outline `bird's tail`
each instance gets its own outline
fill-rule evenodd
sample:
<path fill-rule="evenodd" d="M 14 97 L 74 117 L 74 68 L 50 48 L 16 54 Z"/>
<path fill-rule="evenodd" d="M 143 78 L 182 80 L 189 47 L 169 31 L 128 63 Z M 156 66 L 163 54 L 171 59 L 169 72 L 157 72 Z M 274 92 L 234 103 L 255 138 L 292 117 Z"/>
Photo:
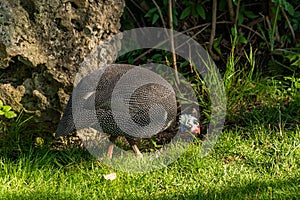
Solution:
<path fill-rule="evenodd" d="M 65 136 L 72 131 L 76 129 L 73 118 L 72 109 L 72 98 L 71 96 L 68 102 L 64 111 L 64 114 L 58 125 L 57 129 L 56 130 L 56 137 L 63 136 Z"/>

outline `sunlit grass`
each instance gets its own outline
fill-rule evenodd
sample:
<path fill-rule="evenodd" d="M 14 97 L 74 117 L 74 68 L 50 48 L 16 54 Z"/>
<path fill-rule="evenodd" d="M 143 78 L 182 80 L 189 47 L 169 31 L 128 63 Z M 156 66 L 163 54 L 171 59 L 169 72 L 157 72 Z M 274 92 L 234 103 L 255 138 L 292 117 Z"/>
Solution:
<path fill-rule="evenodd" d="M 201 142 L 195 142 L 183 156 L 169 166 L 153 172 L 137 173 L 128 173 L 114 170 L 105 166 L 91 157 L 88 153 L 81 150 L 73 150 L 58 152 L 43 149 L 32 149 L 29 153 L 23 154 L 17 159 L 13 160 L 7 157 L 1 157 L 0 183 L 1 187 L 0 192 L 1 199 L 125 199 L 235 199 L 265 199 L 300 198 L 300 129 L 280 132 L 275 129 L 266 129 L 259 126 L 253 125 L 251 131 L 238 128 L 234 130 L 224 131 L 213 150 L 204 158 L 200 157 Z M 102 175 L 117 172 L 117 177 L 114 181 L 105 180 Z"/>

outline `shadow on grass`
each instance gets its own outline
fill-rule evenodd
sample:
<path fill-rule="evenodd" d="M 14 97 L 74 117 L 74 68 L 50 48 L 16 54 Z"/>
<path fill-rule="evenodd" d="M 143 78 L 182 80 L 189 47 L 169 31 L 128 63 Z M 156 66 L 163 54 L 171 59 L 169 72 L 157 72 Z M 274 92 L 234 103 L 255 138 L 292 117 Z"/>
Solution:
<path fill-rule="evenodd" d="M 260 124 L 266 128 L 271 127 L 278 127 L 280 123 L 283 127 L 291 129 L 296 128 L 296 125 L 300 123 L 300 98 L 290 102 L 286 104 L 280 105 L 271 105 L 269 104 L 256 106 L 252 108 L 250 107 L 245 108 L 243 107 L 239 110 L 234 113 L 231 113 L 231 116 L 227 118 L 227 123 L 230 127 L 232 125 L 235 126 L 250 127 L 250 130 L 253 124 Z"/>
<path fill-rule="evenodd" d="M 226 187 L 220 191 L 211 190 L 207 192 L 203 192 L 200 187 L 197 191 L 190 192 L 192 193 L 181 194 L 175 197 L 175 199 L 294 199 L 300 199 L 300 187 L 299 185 L 300 181 L 300 177 L 295 177 L 283 180 L 269 181 L 262 181 L 254 180 L 244 185 L 238 186 L 234 186 Z M 173 197 L 166 196 L 161 198 L 155 198 L 158 199 L 174 199 Z"/>

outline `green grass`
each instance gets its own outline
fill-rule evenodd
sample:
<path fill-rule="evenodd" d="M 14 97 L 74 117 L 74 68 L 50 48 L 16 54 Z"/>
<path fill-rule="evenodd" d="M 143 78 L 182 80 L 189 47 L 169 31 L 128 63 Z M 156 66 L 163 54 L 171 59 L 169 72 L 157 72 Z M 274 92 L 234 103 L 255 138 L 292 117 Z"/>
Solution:
<path fill-rule="evenodd" d="M 15 160 L 3 155 L 0 160 L 0 199 L 300 199 L 300 128 L 278 132 L 276 128 L 268 129 L 260 126 L 252 125 L 251 129 L 238 128 L 224 131 L 220 137 L 215 147 L 208 156 L 201 158 L 199 154 L 201 149 L 201 142 L 196 142 L 176 161 L 170 165 L 157 171 L 133 174 L 117 171 L 117 177 L 114 181 L 105 180 L 102 176 L 115 171 L 96 161 L 86 152 L 76 149 L 65 151 L 52 151 L 44 149 L 33 148 L 27 153 L 22 154 Z"/>
<path fill-rule="evenodd" d="M 141 173 L 128 173 L 112 169 L 97 161 L 86 151 L 74 148 L 64 151 L 55 151 L 47 149 L 48 142 L 41 132 L 34 134 L 27 123 L 28 119 L 19 118 L 9 126 L 0 120 L 0 137 L 0 199 L 300 199 L 300 164 L 299 89 L 273 77 L 264 76 L 255 66 L 255 50 L 246 54 L 247 62 L 244 67 L 239 62 L 240 58 L 231 55 L 224 76 L 227 101 L 227 110 L 226 127 L 212 151 L 205 157 L 200 157 L 201 147 L 201 141 L 194 142 L 187 151 L 177 160 L 166 167 L 156 171 Z M 117 172 L 117 177 L 114 181 L 105 180 L 103 176 L 113 172 Z M 197 85 L 200 89 L 203 84 L 199 79 Z M 133 159 L 125 166 L 129 166 L 137 160 Z M 205 104 L 203 112 L 210 106 Z M 206 126 L 204 119 L 201 125 Z M 28 130 L 33 133 L 27 134 Z"/>

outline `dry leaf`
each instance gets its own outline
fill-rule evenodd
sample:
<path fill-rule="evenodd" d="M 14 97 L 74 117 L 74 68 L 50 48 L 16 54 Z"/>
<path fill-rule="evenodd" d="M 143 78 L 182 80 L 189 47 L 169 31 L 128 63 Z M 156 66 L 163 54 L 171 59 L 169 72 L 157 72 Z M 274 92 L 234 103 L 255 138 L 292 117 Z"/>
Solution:
<path fill-rule="evenodd" d="M 110 173 L 112 174 L 103 175 L 105 180 L 111 180 L 111 181 L 115 179 L 116 179 L 117 175 L 116 177 L 116 173 Z"/>

